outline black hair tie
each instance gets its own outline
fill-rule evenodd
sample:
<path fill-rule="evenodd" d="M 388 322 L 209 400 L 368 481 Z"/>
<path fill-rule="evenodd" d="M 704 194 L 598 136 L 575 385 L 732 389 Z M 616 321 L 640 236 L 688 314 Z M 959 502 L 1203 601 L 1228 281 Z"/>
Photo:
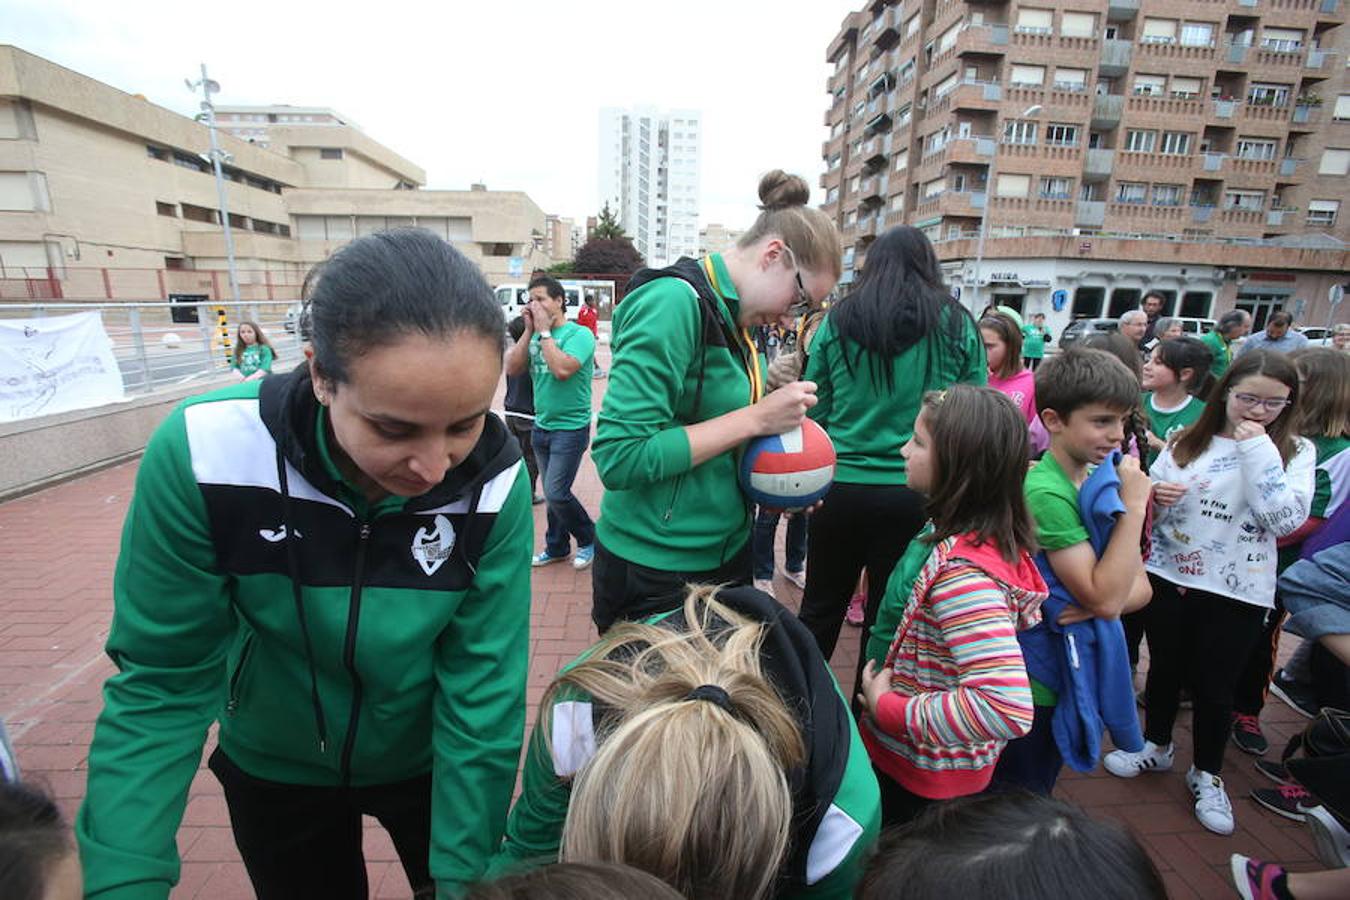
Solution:
<path fill-rule="evenodd" d="M 730 697 L 726 690 L 719 686 L 711 684 L 704 684 L 695 688 L 685 695 L 685 700 L 701 700 L 711 702 L 734 716 L 735 712 Z"/>

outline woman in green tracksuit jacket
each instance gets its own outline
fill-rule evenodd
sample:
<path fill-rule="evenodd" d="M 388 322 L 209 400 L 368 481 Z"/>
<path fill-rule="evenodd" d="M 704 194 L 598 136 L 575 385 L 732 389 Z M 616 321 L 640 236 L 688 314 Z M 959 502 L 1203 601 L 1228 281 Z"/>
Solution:
<path fill-rule="evenodd" d="M 88 897 L 166 899 L 180 872 L 175 836 L 210 724 L 219 721 L 219 744 L 209 764 L 223 785 L 236 841 L 259 898 L 364 898 L 367 885 L 360 845 L 362 813 L 386 826 L 417 896 L 452 895 L 479 876 L 503 829 L 523 734 L 529 621 L 530 489 L 515 442 L 488 409 L 500 377 L 502 318 L 488 286 L 470 261 L 428 232 L 400 229 L 351 242 L 324 264 L 307 307 L 312 337 L 308 367 L 187 400 L 155 431 L 142 461 L 115 574 L 113 619 L 106 649 L 120 671 L 108 679 L 90 754 L 87 796 L 76 823 Z"/>
<path fill-rule="evenodd" d="M 686 582 L 749 583 L 751 576 L 751 507 L 740 489 L 736 470 L 740 446 L 755 436 L 782 433 L 799 425 L 813 399 L 813 386 L 798 381 L 764 396 L 763 375 L 748 327 L 788 322 L 827 295 L 840 274 L 837 231 L 824 212 L 805 206 L 810 193 L 803 179 L 775 170 L 760 181 L 761 215 L 730 252 L 635 274 L 614 315 L 610 380 L 597 423 L 592 456 L 606 491 L 601 504 L 593 578 L 593 619 L 602 632 L 619 618 L 640 618 L 679 605 Z"/>
<path fill-rule="evenodd" d="M 835 483 L 809 524 L 807 579 L 800 615 L 827 659 L 833 654 L 849 600 L 863 570 L 869 578 L 863 635 L 873 623 L 893 567 L 924 522 L 923 497 L 906 486 L 905 462 L 899 450 L 910 439 L 924 393 L 960 382 L 981 385 L 987 382 L 986 355 L 974 318 L 948 294 L 934 250 L 922 232 L 906 225 L 887 230 L 869 247 L 863 275 L 851 294 L 832 306 L 816 334 L 804 378 L 818 385 L 818 403 L 808 414 L 830 434 L 837 456 Z"/>
<path fill-rule="evenodd" d="M 851 897 L 880 826 L 880 790 L 855 724 L 826 662 L 815 650 L 813 638 L 786 608 L 755 588 L 689 589 L 681 609 L 617 626 L 559 675 L 543 700 L 526 758 L 522 791 L 509 817 L 506 838 L 488 870 L 493 876 L 523 866 L 565 861 L 626 863 L 653 873 L 690 897 L 760 898 L 769 896 L 818 899 Z"/>

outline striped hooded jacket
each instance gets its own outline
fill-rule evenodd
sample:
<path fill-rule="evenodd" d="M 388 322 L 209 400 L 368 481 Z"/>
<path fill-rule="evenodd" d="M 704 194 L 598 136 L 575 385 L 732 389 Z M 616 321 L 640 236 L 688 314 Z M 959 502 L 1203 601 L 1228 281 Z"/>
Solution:
<path fill-rule="evenodd" d="M 875 715 L 864 717 L 860 733 L 875 765 L 911 793 L 936 800 L 977 793 L 989 784 L 997 759 L 1007 741 L 1028 733 L 1034 715 L 1029 682 L 1016 631 L 1038 623 L 1046 587 L 1029 554 L 1022 553 L 1015 564 L 1006 563 L 992 544 L 973 544 L 968 534 L 938 541 L 915 582 L 884 664 L 891 676 L 891 690 L 883 696 Z"/>

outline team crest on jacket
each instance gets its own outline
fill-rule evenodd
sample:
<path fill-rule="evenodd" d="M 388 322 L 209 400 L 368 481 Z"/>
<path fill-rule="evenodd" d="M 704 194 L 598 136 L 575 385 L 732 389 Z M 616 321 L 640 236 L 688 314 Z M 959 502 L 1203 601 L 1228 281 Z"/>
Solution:
<path fill-rule="evenodd" d="M 443 515 L 436 515 L 433 521 L 433 527 L 429 532 L 427 528 L 419 528 L 413 538 L 411 549 L 413 558 L 418 562 L 425 574 L 429 576 L 435 573 L 451 555 L 457 538 L 451 522 Z"/>

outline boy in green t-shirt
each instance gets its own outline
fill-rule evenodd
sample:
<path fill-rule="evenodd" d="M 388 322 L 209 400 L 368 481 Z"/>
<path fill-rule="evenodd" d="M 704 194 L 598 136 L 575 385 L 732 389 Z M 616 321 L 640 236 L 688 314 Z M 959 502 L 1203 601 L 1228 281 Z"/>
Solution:
<path fill-rule="evenodd" d="M 1041 553 L 1037 562 L 1047 564 L 1075 602 L 1057 618 L 1062 626 L 1099 617 L 1117 617 L 1145 606 L 1152 595 L 1140 552 L 1140 541 L 1151 484 L 1134 457 L 1127 455 L 1119 465 L 1120 496 L 1127 510 L 1119 517 L 1100 559 L 1094 551 L 1079 509 L 1079 489 L 1094 468 L 1120 447 L 1127 421 L 1138 400 L 1138 380 L 1118 359 L 1102 351 L 1075 347 L 1047 360 L 1036 372 L 1035 387 L 1038 411 L 1051 440 L 1049 450 L 1025 478 L 1025 497 L 1036 526 Z M 993 780 L 1049 795 L 1063 761 L 1051 728 L 1056 694 L 1033 678 L 1031 682 L 1035 716 L 1031 733 L 1006 745 Z"/>

